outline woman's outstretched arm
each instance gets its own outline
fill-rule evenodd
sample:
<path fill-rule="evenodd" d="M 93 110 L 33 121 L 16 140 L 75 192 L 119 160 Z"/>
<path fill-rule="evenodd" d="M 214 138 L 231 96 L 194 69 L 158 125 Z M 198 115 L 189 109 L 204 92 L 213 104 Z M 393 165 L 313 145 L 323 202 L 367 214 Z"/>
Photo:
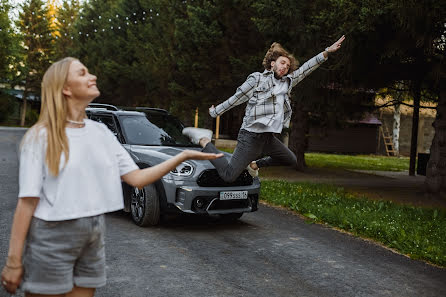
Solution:
<path fill-rule="evenodd" d="M 203 160 L 209 160 L 218 158 L 223 156 L 223 154 L 215 154 L 205 153 L 197 151 L 191 150 L 186 150 L 171 158 L 155 166 L 137 170 L 132 171 L 120 177 L 128 184 L 135 187 L 141 188 L 156 181 L 161 178 L 175 168 L 180 164 L 185 161 L 190 159 Z"/>

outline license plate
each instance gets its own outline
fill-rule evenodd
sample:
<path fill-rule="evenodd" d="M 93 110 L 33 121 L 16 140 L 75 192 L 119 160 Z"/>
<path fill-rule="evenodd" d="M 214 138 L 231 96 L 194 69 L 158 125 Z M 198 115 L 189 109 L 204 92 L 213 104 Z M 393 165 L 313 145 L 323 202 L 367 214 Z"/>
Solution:
<path fill-rule="evenodd" d="M 238 200 L 247 199 L 248 197 L 248 191 L 228 191 L 226 192 L 220 192 L 220 200 Z"/>

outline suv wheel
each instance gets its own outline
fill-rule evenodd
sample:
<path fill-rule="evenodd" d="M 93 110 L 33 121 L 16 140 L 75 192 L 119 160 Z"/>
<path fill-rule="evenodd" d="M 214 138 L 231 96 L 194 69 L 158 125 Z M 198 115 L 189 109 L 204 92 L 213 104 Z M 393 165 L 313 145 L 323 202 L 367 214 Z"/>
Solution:
<path fill-rule="evenodd" d="M 160 220 L 160 208 L 159 197 L 154 184 L 151 184 L 141 189 L 134 187 L 131 196 L 131 214 L 132 218 L 136 225 L 143 227 L 144 226 L 153 226 L 158 224 Z"/>

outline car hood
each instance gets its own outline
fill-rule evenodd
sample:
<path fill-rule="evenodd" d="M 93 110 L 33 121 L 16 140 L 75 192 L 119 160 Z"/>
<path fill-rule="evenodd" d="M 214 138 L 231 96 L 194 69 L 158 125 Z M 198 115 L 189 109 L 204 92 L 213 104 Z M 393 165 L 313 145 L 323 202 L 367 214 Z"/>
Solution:
<path fill-rule="evenodd" d="M 156 146 L 150 146 L 130 145 L 130 152 L 133 156 L 137 162 L 146 163 L 152 166 L 160 163 L 164 161 L 169 159 L 185 150 L 190 150 L 201 151 L 201 148 L 195 147 L 178 147 Z M 207 160 L 187 160 L 186 162 L 201 170 L 205 169 L 214 168 L 214 166 Z M 225 157 L 230 158 L 231 154 L 224 152 Z"/>

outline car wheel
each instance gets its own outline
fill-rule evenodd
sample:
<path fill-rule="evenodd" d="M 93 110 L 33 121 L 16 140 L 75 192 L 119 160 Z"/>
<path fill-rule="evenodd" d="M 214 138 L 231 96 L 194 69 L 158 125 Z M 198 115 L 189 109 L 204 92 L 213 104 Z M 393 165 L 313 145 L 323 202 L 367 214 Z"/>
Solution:
<path fill-rule="evenodd" d="M 154 184 L 151 184 L 141 189 L 134 187 L 131 196 L 131 214 L 132 218 L 136 225 L 143 227 L 144 226 L 153 226 L 158 224 L 160 220 L 160 206 L 159 197 Z"/>
<path fill-rule="evenodd" d="M 240 219 L 242 217 L 243 213 L 230 213 L 228 214 L 220 214 L 220 218 L 223 220 L 228 221 L 234 221 Z"/>

